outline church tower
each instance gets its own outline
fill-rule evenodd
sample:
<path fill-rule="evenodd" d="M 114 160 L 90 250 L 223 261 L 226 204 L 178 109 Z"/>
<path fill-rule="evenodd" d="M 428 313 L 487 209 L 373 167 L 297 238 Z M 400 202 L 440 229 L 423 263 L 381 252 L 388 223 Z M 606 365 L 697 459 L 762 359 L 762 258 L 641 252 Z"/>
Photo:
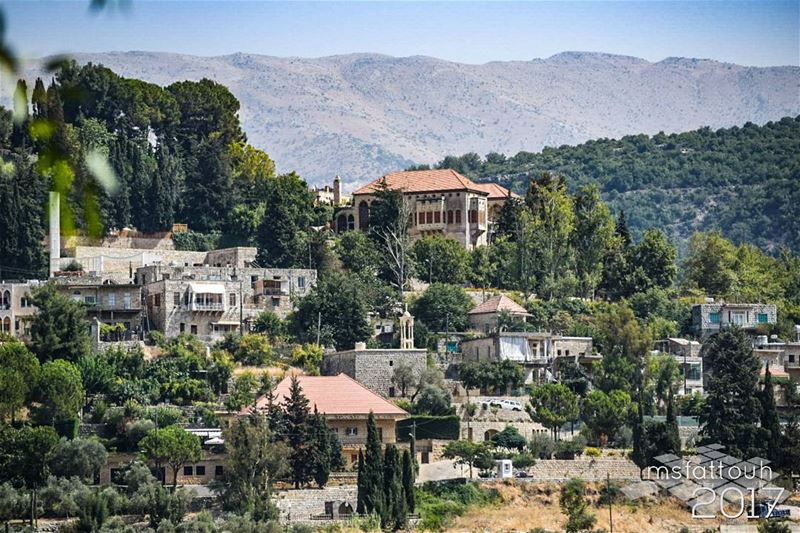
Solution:
<path fill-rule="evenodd" d="M 400 349 L 405 350 L 409 350 L 414 349 L 414 317 L 406 310 L 400 318 Z"/>

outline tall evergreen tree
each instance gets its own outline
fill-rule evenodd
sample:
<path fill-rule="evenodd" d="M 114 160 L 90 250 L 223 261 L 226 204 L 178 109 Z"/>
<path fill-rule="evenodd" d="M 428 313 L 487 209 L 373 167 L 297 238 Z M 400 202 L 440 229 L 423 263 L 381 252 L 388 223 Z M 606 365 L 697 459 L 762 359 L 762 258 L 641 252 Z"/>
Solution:
<path fill-rule="evenodd" d="M 291 477 L 296 489 L 305 484 L 312 476 L 312 451 L 310 439 L 310 427 L 309 420 L 310 416 L 308 400 L 303 393 L 299 381 L 296 376 L 292 376 L 290 388 L 288 397 L 283 401 L 286 414 L 287 441 L 291 451 L 289 459 Z"/>
<path fill-rule="evenodd" d="M 615 233 L 622 241 L 623 246 L 627 248 L 632 244 L 632 239 L 630 231 L 627 224 L 625 214 L 623 210 L 621 210 L 617 218 L 615 228 Z"/>
<path fill-rule="evenodd" d="M 364 498 L 365 498 L 368 489 L 367 480 L 365 473 L 364 456 L 362 451 L 360 448 L 358 452 L 357 473 L 357 505 L 356 512 L 360 515 L 366 514 L 366 510 Z"/>
<path fill-rule="evenodd" d="M 0 265 L 0 271 L 6 268 L 4 278 L 35 278 L 44 275 L 46 261 L 42 245 L 45 234 L 44 228 L 45 208 L 47 200 L 45 182 L 35 171 L 27 156 L 10 158 L 14 165 L 13 171 L 7 174 L 0 172 L 0 205 L 15 207 L 0 210 Z"/>
<path fill-rule="evenodd" d="M 758 423 L 761 413 L 758 385 L 760 362 L 754 354 L 750 340 L 742 329 L 734 327 L 723 330 L 709 339 L 703 346 L 701 353 L 709 371 L 705 403 L 700 414 L 701 432 L 706 442 L 718 443 L 726 446 L 728 454 L 739 457 L 750 457 L 764 454 Z"/>
<path fill-rule="evenodd" d="M 768 363 L 765 371 L 764 382 L 760 397 L 762 410 L 761 417 L 761 426 L 767 445 L 767 458 L 777 464 L 782 463 L 781 426 L 776 406 L 773 383 Z"/>
<path fill-rule="evenodd" d="M 33 118 L 46 118 L 48 113 L 47 109 L 48 105 L 46 89 L 41 78 L 37 77 L 34 86 L 31 99 L 33 114 Z"/>
<path fill-rule="evenodd" d="M 367 423 L 367 434 L 366 451 L 363 456 L 362 465 L 359 469 L 360 473 L 358 481 L 358 500 L 363 509 L 362 514 L 375 514 L 383 517 L 385 507 L 384 498 L 383 460 L 381 450 L 381 444 L 374 414 L 370 412 Z"/>
<path fill-rule="evenodd" d="M 81 303 L 77 302 L 58 292 L 52 284 L 48 283 L 32 290 L 32 302 L 38 309 L 31 323 L 30 346 L 33 351 L 42 362 L 60 358 L 75 363 L 88 354 L 90 349 L 90 340 L 85 308 Z"/>
<path fill-rule="evenodd" d="M 414 488 L 415 476 L 413 460 L 409 450 L 404 450 L 402 458 L 402 476 L 403 490 L 406 502 L 406 506 L 408 513 L 414 513 L 415 509 L 415 499 Z"/>
<path fill-rule="evenodd" d="M 681 447 L 681 442 L 679 432 L 679 428 L 674 408 L 673 390 L 670 387 L 668 398 L 666 414 L 666 427 L 667 437 L 671 447 L 673 454 L 680 455 Z"/>
<path fill-rule="evenodd" d="M 383 467 L 384 469 L 384 487 L 383 485 L 385 504 L 384 511 L 382 517 L 382 524 L 385 529 L 398 530 L 405 527 L 407 520 L 407 511 L 405 495 L 403 490 L 402 475 L 402 467 L 399 452 L 396 446 L 387 446 L 385 450 Z"/>
<path fill-rule="evenodd" d="M 319 413 L 315 407 L 310 423 L 312 462 L 311 468 L 313 477 L 319 488 L 323 488 L 326 484 L 330 475 L 332 460 L 332 453 L 330 435 L 331 431 L 326 422 L 324 416 Z"/>
<path fill-rule="evenodd" d="M 607 206 L 601 199 L 599 190 L 595 184 L 581 189 L 575 196 L 575 230 L 572 235 L 571 243 L 575 251 L 575 265 L 581 296 L 593 298 L 595 290 L 601 279 L 604 256 L 611 244 L 614 230 L 614 221 Z"/>

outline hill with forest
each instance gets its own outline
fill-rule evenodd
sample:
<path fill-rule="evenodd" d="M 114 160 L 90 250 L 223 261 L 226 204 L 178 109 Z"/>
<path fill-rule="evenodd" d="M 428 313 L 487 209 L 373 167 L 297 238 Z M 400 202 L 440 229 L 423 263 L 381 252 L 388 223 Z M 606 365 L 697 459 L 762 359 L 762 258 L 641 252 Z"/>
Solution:
<path fill-rule="evenodd" d="M 374 54 L 355 54 L 317 58 L 284 58 L 240 53 L 217 57 L 141 52 L 76 54 L 77 62 L 103 64 L 123 77 L 139 79 L 165 86 L 177 81 L 207 78 L 225 85 L 241 103 L 240 118 L 250 144 L 271 154 L 280 172 L 295 170 L 312 184 L 329 183 L 335 174 L 341 175 L 347 189 L 381 175 L 414 164 L 432 164 L 449 154 L 536 151 L 548 146 L 575 145 L 592 139 L 642 133 L 681 132 L 708 126 L 714 128 L 740 126 L 749 121 L 758 124 L 800 114 L 800 66 L 757 68 L 690 58 L 668 58 L 656 63 L 633 57 L 597 53 L 567 52 L 543 59 L 497 62 L 475 65 L 451 62 L 429 57 L 396 57 Z M 28 77 L 30 83 L 41 72 L 32 67 Z"/>
<path fill-rule="evenodd" d="M 800 248 L 800 117 L 787 118 L 761 126 L 752 124 L 715 131 L 708 128 L 677 134 L 635 135 L 615 139 L 600 139 L 573 146 L 545 149 L 538 153 L 520 152 L 510 158 L 493 152 L 483 158 L 474 153 L 445 158 L 437 166 L 454 168 L 476 180 L 498 182 L 523 195 L 532 177 L 547 172 L 564 175 L 572 191 L 591 183 L 597 184 L 605 201 L 615 210 L 624 210 L 631 230 L 637 236 L 647 227 L 659 227 L 679 244 L 696 231 L 718 230 L 736 243 L 749 242 L 773 252 L 785 246 L 797 253 Z"/>

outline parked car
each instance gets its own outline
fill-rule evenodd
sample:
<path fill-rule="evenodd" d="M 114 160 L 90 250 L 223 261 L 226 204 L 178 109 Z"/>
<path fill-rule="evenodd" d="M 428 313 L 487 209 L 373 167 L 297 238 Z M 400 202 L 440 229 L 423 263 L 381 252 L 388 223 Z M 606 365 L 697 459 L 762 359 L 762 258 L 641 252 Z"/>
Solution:
<path fill-rule="evenodd" d="M 522 411 L 523 407 L 521 403 L 516 401 L 503 399 L 493 399 L 488 402 L 489 406 L 498 407 L 502 409 L 506 409 L 514 411 Z"/>
<path fill-rule="evenodd" d="M 531 476 L 526 471 L 522 470 L 517 470 L 514 475 L 517 478 L 527 478 Z"/>

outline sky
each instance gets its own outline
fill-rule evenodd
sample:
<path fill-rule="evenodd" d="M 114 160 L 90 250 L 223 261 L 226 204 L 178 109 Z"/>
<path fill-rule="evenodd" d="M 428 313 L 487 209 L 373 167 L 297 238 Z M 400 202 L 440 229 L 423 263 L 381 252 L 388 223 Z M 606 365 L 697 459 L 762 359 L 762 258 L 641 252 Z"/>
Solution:
<path fill-rule="evenodd" d="M 29 0 L 0 2 L 6 18 L 7 39 L 21 57 L 32 58 L 65 53 L 141 50 L 212 56 L 241 52 L 280 56 L 315 57 L 358 52 L 381 53 L 396 56 L 424 55 L 466 63 L 543 58 L 564 51 L 591 51 L 630 55 L 653 61 L 675 56 L 706 58 L 752 66 L 800 65 L 800 1 L 647 1 L 455 2 L 273 2 L 138 0 L 107 0 L 107 6 L 97 13 L 89 9 L 90 0 Z"/>

